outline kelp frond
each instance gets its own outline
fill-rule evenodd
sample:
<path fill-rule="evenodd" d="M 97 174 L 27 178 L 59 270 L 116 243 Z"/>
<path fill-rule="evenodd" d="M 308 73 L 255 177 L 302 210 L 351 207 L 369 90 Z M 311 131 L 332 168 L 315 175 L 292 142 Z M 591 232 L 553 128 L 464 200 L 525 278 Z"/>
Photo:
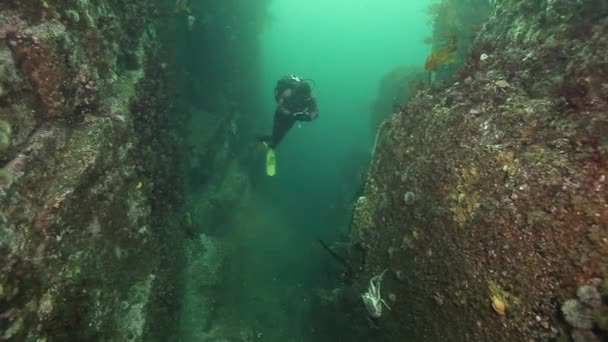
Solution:
<path fill-rule="evenodd" d="M 174 11 L 175 14 L 179 14 L 183 12 L 190 14 L 192 13 L 191 7 L 189 3 L 189 0 L 176 0 Z"/>
<path fill-rule="evenodd" d="M 435 72 L 439 65 L 444 65 L 451 64 L 455 63 L 457 55 L 457 49 L 458 51 L 456 40 L 454 37 L 448 44 L 439 48 L 433 49 L 430 56 L 427 59 L 425 65 L 425 69 L 430 72 Z"/>

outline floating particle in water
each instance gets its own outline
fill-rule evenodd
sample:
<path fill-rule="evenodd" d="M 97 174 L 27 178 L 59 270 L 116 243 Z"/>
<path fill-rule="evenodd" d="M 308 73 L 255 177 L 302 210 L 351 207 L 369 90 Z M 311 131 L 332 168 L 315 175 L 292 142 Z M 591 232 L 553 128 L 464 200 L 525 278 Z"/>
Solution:
<path fill-rule="evenodd" d="M 196 17 L 189 15 L 187 19 L 188 27 L 189 31 L 191 31 L 192 30 L 194 25 L 196 21 Z"/>

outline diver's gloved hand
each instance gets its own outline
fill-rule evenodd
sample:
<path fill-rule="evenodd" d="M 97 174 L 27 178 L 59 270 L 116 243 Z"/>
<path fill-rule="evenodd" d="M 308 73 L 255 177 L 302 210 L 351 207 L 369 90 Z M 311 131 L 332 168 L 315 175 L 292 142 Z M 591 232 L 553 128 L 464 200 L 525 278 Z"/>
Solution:
<path fill-rule="evenodd" d="M 316 117 L 315 113 L 311 113 L 307 111 L 301 111 L 303 112 L 294 113 L 294 116 L 297 120 L 302 121 L 311 121 L 315 119 Z"/>

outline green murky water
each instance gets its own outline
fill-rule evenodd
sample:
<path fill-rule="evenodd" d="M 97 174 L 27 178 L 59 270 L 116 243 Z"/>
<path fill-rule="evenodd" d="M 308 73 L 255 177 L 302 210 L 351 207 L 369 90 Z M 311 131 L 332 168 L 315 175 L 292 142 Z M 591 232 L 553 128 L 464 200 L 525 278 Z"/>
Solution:
<path fill-rule="evenodd" d="M 320 117 L 317 121 L 297 123 L 277 149 L 278 174 L 271 178 L 264 176 L 261 162 L 258 175 L 248 201 L 234 212 L 234 219 L 223 228 L 221 233 L 205 233 L 205 239 L 211 239 L 222 256 L 216 260 L 210 257 L 210 262 L 223 262 L 210 289 L 205 287 L 205 274 L 195 275 L 205 269 L 197 259 L 208 257 L 195 251 L 191 261 L 199 270 L 191 270 L 185 301 L 185 315 L 182 319 L 183 338 L 188 341 L 213 340 L 214 336 L 244 336 L 261 341 L 335 341 L 350 337 L 347 322 L 341 322 L 338 313 L 320 303 L 320 294 L 337 286 L 341 268 L 319 244 L 319 238 L 330 243 L 345 238 L 348 234 L 352 203 L 361 187 L 365 170 L 369 161 L 375 132 L 370 114 L 382 79 L 390 71 L 398 67 L 423 66 L 430 47 L 422 42 L 433 31 L 426 11 L 427 1 L 320 1 L 274 0 L 269 7 L 269 19 L 260 37 L 260 88 L 253 91 L 260 96 L 259 106 L 245 115 L 255 115 L 257 132 L 270 131 L 275 104 L 272 93 L 277 79 L 292 73 L 311 81 L 320 109 Z M 195 242 L 191 248 L 205 249 L 204 243 Z M 336 328 L 331 332 L 326 329 L 332 325 Z"/>

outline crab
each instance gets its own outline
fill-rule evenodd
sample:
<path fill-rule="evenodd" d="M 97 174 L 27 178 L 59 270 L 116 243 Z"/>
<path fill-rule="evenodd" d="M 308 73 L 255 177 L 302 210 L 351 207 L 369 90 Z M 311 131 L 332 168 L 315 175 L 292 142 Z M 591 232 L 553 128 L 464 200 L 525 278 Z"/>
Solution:
<path fill-rule="evenodd" d="M 382 305 L 386 306 L 386 308 L 390 310 L 389 306 L 381 296 L 381 282 L 386 269 L 382 273 L 371 278 L 369 282 L 368 291 L 361 295 L 361 296 L 369 315 L 373 318 L 379 318 L 382 314 Z"/>

